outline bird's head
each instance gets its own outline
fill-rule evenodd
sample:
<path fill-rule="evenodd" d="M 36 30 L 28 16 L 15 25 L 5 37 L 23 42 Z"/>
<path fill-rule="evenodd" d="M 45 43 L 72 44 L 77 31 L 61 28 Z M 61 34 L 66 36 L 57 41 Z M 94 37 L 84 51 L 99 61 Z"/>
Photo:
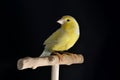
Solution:
<path fill-rule="evenodd" d="M 71 17 L 73 16 L 66 15 L 64 16 L 56 22 L 58 22 L 58 23 L 62 25 L 61 28 L 62 29 L 67 32 L 71 32 L 69 33 L 76 32 L 78 35 L 79 33 L 79 25 L 75 19 L 76 18 Z"/>
<path fill-rule="evenodd" d="M 66 15 L 64 16 L 56 22 L 60 23 L 59 24 L 63 25 L 63 24 L 76 23 L 76 21 L 73 17 L 69 15 Z"/>

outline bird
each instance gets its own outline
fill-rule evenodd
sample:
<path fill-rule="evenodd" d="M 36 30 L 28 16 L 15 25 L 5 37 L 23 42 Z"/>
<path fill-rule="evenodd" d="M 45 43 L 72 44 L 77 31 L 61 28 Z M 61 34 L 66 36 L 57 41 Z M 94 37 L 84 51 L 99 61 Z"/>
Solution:
<path fill-rule="evenodd" d="M 44 57 L 52 55 L 50 54 L 56 51 L 66 51 L 70 49 L 70 48 L 74 46 L 75 42 L 76 43 L 80 36 L 80 28 L 78 23 L 75 18 L 69 15 L 65 15 L 61 17 L 57 22 L 58 23 L 61 25 L 59 29 L 58 29 L 54 32 L 44 41 L 43 45 L 45 46 L 43 51 L 41 55 L 40 56 L 40 57 Z"/>

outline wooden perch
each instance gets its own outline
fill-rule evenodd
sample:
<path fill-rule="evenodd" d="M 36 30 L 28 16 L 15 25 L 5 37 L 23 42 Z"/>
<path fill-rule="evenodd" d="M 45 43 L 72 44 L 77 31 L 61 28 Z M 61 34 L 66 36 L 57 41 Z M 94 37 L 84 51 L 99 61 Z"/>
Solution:
<path fill-rule="evenodd" d="M 33 58 L 31 57 L 27 57 L 19 59 L 17 63 L 17 67 L 20 71 L 21 70 L 29 68 L 36 69 L 37 67 L 44 66 L 48 66 L 52 65 L 50 66 L 58 64 L 59 65 L 68 65 L 75 64 L 79 64 L 83 63 L 84 59 L 82 55 L 80 54 L 75 54 L 66 52 L 62 52 L 64 53 L 59 55 L 61 56 L 57 55 L 53 55 L 46 57 L 37 57 Z M 56 52 L 55 54 L 60 54 Z"/>

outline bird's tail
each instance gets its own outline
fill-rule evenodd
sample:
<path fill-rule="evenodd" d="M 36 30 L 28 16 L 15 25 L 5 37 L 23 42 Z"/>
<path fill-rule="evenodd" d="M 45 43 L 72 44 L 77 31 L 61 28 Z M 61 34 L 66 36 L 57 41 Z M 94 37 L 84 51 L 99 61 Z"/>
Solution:
<path fill-rule="evenodd" d="M 40 56 L 41 57 L 50 56 L 51 53 L 52 52 L 46 49 L 45 48 Z"/>

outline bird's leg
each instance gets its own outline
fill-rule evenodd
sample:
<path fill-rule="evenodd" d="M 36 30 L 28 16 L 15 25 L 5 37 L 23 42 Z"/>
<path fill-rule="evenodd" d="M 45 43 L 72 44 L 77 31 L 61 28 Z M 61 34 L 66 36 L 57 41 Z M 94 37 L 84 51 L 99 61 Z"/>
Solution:
<path fill-rule="evenodd" d="M 62 57 L 64 57 L 59 53 L 63 53 L 61 52 L 55 52 L 51 53 L 57 55 L 60 61 L 63 61 Z"/>

